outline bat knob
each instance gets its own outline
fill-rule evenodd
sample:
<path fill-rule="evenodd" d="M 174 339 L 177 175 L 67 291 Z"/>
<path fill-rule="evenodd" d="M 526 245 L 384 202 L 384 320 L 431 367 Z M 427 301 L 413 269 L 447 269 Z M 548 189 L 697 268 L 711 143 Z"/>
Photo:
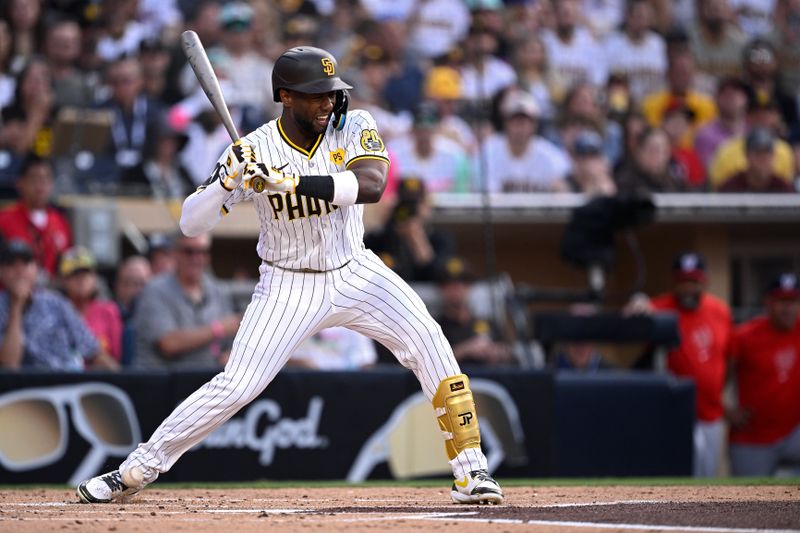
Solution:
<path fill-rule="evenodd" d="M 256 177 L 251 180 L 251 185 L 255 193 L 262 193 L 266 188 L 266 180 L 261 177 Z"/>

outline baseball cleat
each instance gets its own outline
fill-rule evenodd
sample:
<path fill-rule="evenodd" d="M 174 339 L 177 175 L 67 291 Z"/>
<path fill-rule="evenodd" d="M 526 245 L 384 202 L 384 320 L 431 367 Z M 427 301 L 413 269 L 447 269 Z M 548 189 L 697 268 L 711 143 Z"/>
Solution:
<path fill-rule="evenodd" d="M 125 484 L 119 469 L 84 481 L 77 487 L 77 495 L 82 503 L 109 503 L 137 493 L 141 487 L 132 487 Z"/>
<path fill-rule="evenodd" d="M 502 490 L 498 483 L 490 476 L 486 470 L 475 470 L 464 476 L 462 479 L 454 481 L 451 491 L 451 498 L 455 503 L 470 504 L 503 504 L 504 498 Z"/>

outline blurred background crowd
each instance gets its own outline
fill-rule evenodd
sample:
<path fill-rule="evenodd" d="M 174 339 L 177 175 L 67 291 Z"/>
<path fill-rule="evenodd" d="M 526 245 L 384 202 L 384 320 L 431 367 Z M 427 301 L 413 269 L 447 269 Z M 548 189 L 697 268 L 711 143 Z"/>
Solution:
<path fill-rule="evenodd" d="M 206 47 L 240 132 L 249 132 L 279 114 L 270 79 L 273 62 L 287 48 L 303 44 L 323 47 L 337 56 L 341 77 L 353 85 L 351 107 L 367 109 L 375 116 L 392 161 L 385 216 L 366 237 L 366 244 L 407 281 L 434 284 L 438 318 L 463 364 L 518 365 L 526 362 L 501 318 L 475 312 L 474 273 L 458 255 L 453 238 L 430 224 L 430 193 L 582 193 L 591 198 L 671 192 L 798 194 L 800 181 L 800 0 L 148 0 L 3 0 L 0 33 L 0 200 L 6 204 L 0 212 L 0 368 L 86 369 L 219 367 L 224 364 L 244 306 L 220 286 L 210 269 L 211 238 L 159 234 L 103 273 L 91 251 L 76 244 L 69 220 L 57 204 L 64 196 L 131 196 L 178 203 L 203 182 L 230 140 L 187 64 L 178 39 L 185 28 L 195 30 Z M 680 345 L 672 346 L 662 367 L 698 382 L 698 433 L 713 450 L 719 449 L 724 408 L 731 424 L 742 429 L 741 443 L 800 440 L 800 292 L 795 274 L 783 271 L 763 291 L 766 315 L 735 328 L 728 305 L 707 293 L 709 271 L 700 255 L 690 251 L 674 259 L 674 288 L 657 298 L 638 293 L 621 309 L 625 315 L 671 312 L 679 318 Z M 381 348 L 345 329 L 322 331 L 301 348 L 290 363 L 305 368 L 352 369 L 392 360 Z M 623 365 L 590 342 L 563 342 L 551 347 L 533 366 L 575 371 L 659 367 L 647 346 Z M 744 391 L 746 402 L 763 394 L 775 401 L 761 411 L 779 427 L 747 426 L 753 413 L 721 402 L 727 371 Z M 753 371 L 768 353 L 780 359 L 780 373 L 766 377 Z M 601 312 L 596 302 L 573 305 L 568 312 L 580 318 Z M 697 472 L 717 473 L 719 455 L 712 455 Z"/>
<path fill-rule="evenodd" d="M 273 61 L 287 48 L 307 43 L 328 49 L 338 58 L 341 76 L 353 85 L 353 106 L 373 112 L 392 156 L 394 175 L 422 178 L 430 191 L 572 191 L 606 195 L 618 191 L 754 191 L 797 192 L 799 140 L 798 95 L 800 84 L 800 2 L 796 0 L 337 0 L 250 1 L 126 0 L 5 0 L 0 21 L 0 109 L 0 188 L 7 197 L 15 196 L 14 181 L 29 153 L 53 161 L 56 193 L 94 193 L 182 198 L 201 182 L 229 139 L 199 88 L 181 50 L 178 37 L 184 29 L 194 29 L 206 46 L 240 130 L 249 131 L 277 114 L 269 81 Z"/>

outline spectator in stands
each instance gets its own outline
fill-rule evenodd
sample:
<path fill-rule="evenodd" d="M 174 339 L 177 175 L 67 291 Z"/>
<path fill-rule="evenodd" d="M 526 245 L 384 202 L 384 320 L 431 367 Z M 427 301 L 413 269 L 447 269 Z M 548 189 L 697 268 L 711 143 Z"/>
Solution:
<path fill-rule="evenodd" d="M 583 82 L 574 85 L 566 94 L 561 109 L 562 131 L 564 122 L 568 122 L 574 119 L 587 125 L 601 134 L 603 139 L 605 154 L 609 160 L 616 161 L 621 157 L 623 141 L 623 134 L 621 126 L 616 122 L 607 119 L 606 114 L 598 88 L 589 83 Z M 566 149 L 571 144 L 570 140 L 562 137 L 559 144 Z"/>
<path fill-rule="evenodd" d="M 688 31 L 692 53 L 697 61 L 697 67 L 701 70 L 716 77 L 741 74 L 741 52 L 747 42 L 747 35 L 733 23 L 730 16 L 731 12 L 727 0 L 699 0 L 697 18 Z"/>
<path fill-rule="evenodd" d="M 718 118 L 699 129 L 695 136 L 694 147 L 703 165 L 708 167 L 717 149 L 727 141 L 735 137 L 741 136 L 745 134 L 748 102 L 748 97 L 750 89 L 740 78 L 728 76 L 720 80 L 717 88 L 716 103 L 718 114 Z"/>
<path fill-rule="evenodd" d="M 604 195 L 614 196 L 617 191 L 616 184 L 612 175 L 609 161 L 603 152 L 602 137 L 593 130 L 583 130 L 576 137 L 571 150 L 572 162 L 571 166 L 572 172 L 567 178 L 567 185 L 572 192 L 584 193 L 589 196 Z"/>
<path fill-rule="evenodd" d="M 766 36 L 767 40 L 772 44 L 778 56 L 779 72 L 779 84 L 783 93 L 797 95 L 800 87 L 800 3 L 796 0 L 777 0 L 771 30 Z"/>
<path fill-rule="evenodd" d="M 359 333 L 343 327 L 334 327 L 324 329 L 313 335 L 300 344 L 292 354 L 287 365 L 318 370 L 357 370 L 374 365 L 377 360 L 377 351 L 372 341 Z"/>
<path fill-rule="evenodd" d="M 687 184 L 686 178 L 681 167 L 672 157 L 671 144 L 667 134 L 662 128 L 646 128 L 638 136 L 633 157 L 625 161 L 616 175 L 617 185 L 620 192 L 643 194 L 655 192 L 681 192 L 686 190 Z"/>
<path fill-rule="evenodd" d="M 745 144 L 747 165 L 745 169 L 728 178 L 719 188 L 719 192 L 794 192 L 792 183 L 775 175 L 773 171 L 776 148 L 776 137 L 770 129 L 764 128 L 754 128 L 746 136 Z"/>
<path fill-rule="evenodd" d="M 224 53 L 227 57 L 226 71 L 230 74 L 227 79 L 230 86 L 229 92 L 238 104 L 253 109 L 260 116 L 274 117 L 275 106 L 271 83 L 272 62 L 259 54 L 255 48 L 253 28 L 253 11 L 249 4 L 237 0 L 223 5 L 220 15 L 221 19 L 221 43 Z"/>
<path fill-rule="evenodd" d="M 606 360 L 595 344 L 588 342 L 564 342 L 557 344 L 553 351 L 553 355 L 550 366 L 558 371 L 569 371 L 587 373 L 614 368 Z M 572 304 L 569 310 L 571 315 L 588 316 L 595 315 L 599 309 L 595 304 L 587 303 Z"/>
<path fill-rule="evenodd" d="M 225 364 L 229 351 L 230 343 L 240 323 L 241 315 L 232 312 L 233 306 L 230 296 L 208 271 L 212 238 L 207 234 L 196 237 L 179 236 L 176 243 L 177 262 L 175 272 L 161 275 L 152 279 L 141 293 L 136 308 L 134 322 L 136 333 L 136 353 L 135 366 L 142 368 L 217 368 Z"/>
<path fill-rule="evenodd" d="M 112 192 L 123 193 L 146 193 L 149 185 L 143 170 L 143 161 L 154 153 L 164 107 L 159 102 L 147 96 L 144 91 L 142 70 L 139 62 L 133 58 L 123 58 L 109 65 L 106 74 L 106 80 L 111 89 L 111 97 L 100 106 L 112 112 L 114 117 L 111 129 L 111 138 L 106 154 L 115 161 L 119 171 L 119 176 L 107 178 L 111 181 Z"/>
<path fill-rule="evenodd" d="M 685 140 L 689 134 L 692 118 L 691 112 L 681 101 L 675 101 L 673 105 L 665 110 L 662 127 L 669 137 L 671 148 L 672 159 L 680 168 L 680 173 L 685 177 L 687 190 L 701 190 L 705 188 L 706 184 L 705 168 L 692 145 L 684 145 Z"/>
<path fill-rule="evenodd" d="M 178 102 L 193 92 L 196 85 L 196 80 L 188 63 L 180 42 L 178 41 L 169 47 L 169 64 L 167 68 L 163 97 L 165 103 L 171 105 Z M 199 0 L 186 7 L 187 19 L 184 29 L 195 31 L 207 50 L 212 49 L 218 42 L 221 28 L 220 9 L 220 2 L 216 0 Z"/>
<path fill-rule="evenodd" d="M 640 102 L 645 96 L 661 88 L 667 68 L 666 45 L 662 36 L 652 30 L 655 12 L 652 3 L 647 0 L 631 0 L 627 4 L 624 30 L 612 32 L 605 44 L 605 51 L 608 62 L 609 73 L 623 74 L 627 78 L 631 95 L 636 102 Z"/>
<path fill-rule="evenodd" d="M 685 44 L 681 35 L 672 35 L 668 49 L 667 88 L 647 95 L 641 104 L 642 112 L 651 126 L 661 126 L 665 110 L 673 104 L 676 100 L 683 103 L 692 113 L 693 117 L 692 125 L 693 131 L 715 118 L 716 114 L 716 108 L 713 98 L 707 94 L 695 89 L 696 79 L 695 61 L 690 50 Z M 687 142 L 694 142 L 690 137 Z"/>
<path fill-rule="evenodd" d="M 56 108 L 64 106 L 86 107 L 93 103 L 95 89 L 90 78 L 77 66 L 81 51 L 82 39 L 81 28 L 75 20 L 62 19 L 54 22 L 48 26 L 43 47 L 43 52 L 51 73 Z"/>
<path fill-rule="evenodd" d="M 0 211 L 0 233 L 7 239 L 19 239 L 27 242 L 37 263 L 47 275 L 52 276 L 56 273 L 59 257 L 71 244 L 72 237 L 70 226 L 65 216 L 49 203 L 54 184 L 53 170 L 50 161 L 31 155 L 24 160 L 21 171 L 16 184 L 20 200 Z"/>
<path fill-rule="evenodd" d="M 161 199 L 182 199 L 189 195 L 195 188 L 194 184 L 179 155 L 188 142 L 188 137 L 183 133 L 176 130 L 167 123 L 163 123 L 159 131 L 154 153 L 149 157 L 145 159 L 142 169 L 150 189 L 149 195 Z"/>
<path fill-rule="evenodd" d="M 162 233 L 153 233 L 148 240 L 148 250 L 147 255 L 152 273 L 155 276 L 161 274 L 174 272 L 176 265 L 175 240 L 172 236 Z"/>
<path fill-rule="evenodd" d="M 555 29 L 542 31 L 542 38 L 546 47 L 548 60 L 551 67 L 564 81 L 566 87 L 570 87 L 579 82 L 588 82 L 598 87 L 604 86 L 608 75 L 606 57 L 602 46 L 591 33 L 589 29 L 579 23 L 580 7 L 578 0 L 556 0 L 554 4 L 555 16 Z"/>
<path fill-rule="evenodd" d="M 771 130 L 776 137 L 775 141 L 773 165 L 773 174 L 788 182 L 793 178 L 794 157 L 790 146 L 782 139 L 777 137 L 782 129 L 782 125 L 776 102 L 762 93 L 761 96 L 752 91 L 748 109 L 747 126 L 748 131 L 758 128 Z M 746 169 L 747 165 L 746 148 L 746 135 L 740 135 L 720 145 L 713 157 L 708 172 L 711 188 L 718 188 L 723 183 L 736 174 Z"/>
<path fill-rule="evenodd" d="M 681 345 L 669 352 L 666 364 L 668 371 L 676 375 L 692 379 L 695 383 L 697 419 L 694 430 L 694 475 L 698 477 L 713 477 L 719 474 L 724 433 L 724 425 L 722 396 L 726 372 L 726 361 L 730 346 L 733 326 L 730 309 L 726 303 L 707 292 L 708 271 L 704 258 L 695 252 L 686 252 L 678 255 L 673 262 L 674 285 L 672 291 L 653 298 L 649 305 L 652 311 L 671 312 L 677 314 Z M 646 305 L 638 309 L 647 309 Z"/>
<path fill-rule="evenodd" d="M 161 37 L 167 42 L 171 42 L 178 39 L 180 31 L 182 30 L 183 16 L 180 7 L 185 6 L 187 2 L 182 2 L 179 0 L 137 0 L 137 5 L 136 18 L 140 23 L 147 38 L 152 38 L 157 36 Z"/>
<path fill-rule="evenodd" d="M 504 341 L 498 329 L 487 320 L 476 317 L 472 309 L 469 298 L 475 278 L 468 265 L 459 257 L 452 257 L 438 266 L 436 278 L 442 302 L 441 314 L 437 318 L 445 336 L 451 345 L 456 359 L 462 364 L 477 364 L 490 366 L 514 364 L 514 358 L 510 346 Z"/>
<path fill-rule="evenodd" d="M 157 38 L 149 38 L 141 41 L 139 52 L 139 61 L 142 69 L 144 89 L 144 92 L 151 98 L 158 101 L 163 102 L 163 95 L 166 90 L 166 79 L 167 69 L 169 65 L 169 52 L 165 45 Z"/>
<path fill-rule="evenodd" d="M 761 101 L 772 101 L 776 105 L 782 124 L 776 132 L 780 134 L 784 133 L 786 128 L 792 128 L 799 124 L 797 95 L 799 90 L 795 87 L 793 90 L 785 91 L 780 81 L 780 74 L 777 54 L 772 44 L 764 39 L 753 39 L 744 49 L 742 55 L 742 61 L 744 69 L 744 78 L 753 90 L 755 97 Z"/>
<path fill-rule="evenodd" d="M 97 53 L 104 62 L 116 62 L 127 57 L 135 57 L 139 50 L 141 42 L 148 37 L 145 27 L 136 20 L 137 12 L 137 0 L 104 0 L 101 10 L 102 31 L 97 43 Z"/>
<path fill-rule="evenodd" d="M 485 158 L 486 178 L 490 192 L 549 192 L 566 190 L 565 178 L 569 170 L 569 160 L 566 152 L 549 141 L 537 135 L 539 111 L 534 98 L 528 93 L 515 88 L 505 93 L 500 106 L 500 112 L 502 119 L 503 131 L 493 135 L 484 141 L 479 156 Z"/>
<path fill-rule="evenodd" d="M 622 117 L 621 123 L 623 134 L 623 152 L 618 160 L 614 162 L 615 173 L 636 156 L 638 140 L 641 134 L 648 126 L 647 121 L 643 115 L 635 110 L 631 110 Z"/>
<path fill-rule="evenodd" d="M 10 28 L 7 21 L 0 19 L 0 109 L 9 105 L 13 100 L 15 85 L 15 81 L 14 77 L 10 72 L 11 47 L 12 45 Z"/>
<path fill-rule="evenodd" d="M 52 132 L 51 127 L 55 109 L 55 100 L 49 66 L 40 58 L 32 58 L 21 71 L 17 78 L 14 98 L 11 104 L 0 111 L 3 127 L 0 131 L 0 148 L 9 151 L 11 156 L 21 157 L 30 151 L 41 157 L 49 157 L 52 141 Z"/>
<path fill-rule="evenodd" d="M 135 330 L 133 319 L 138 298 L 152 276 L 150 264 L 146 257 L 138 255 L 128 257 L 122 261 L 117 270 L 115 279 L 114 290 L 115 299 L 123 325 L 122 336 L 122 357 L 121 361 L 123 366 L 131 366 L 135 358 Z"/>
<path fill-rule="evenodd" d="M 470 28 L 464 44 L 464 54 L 460 68 L 462 80 L 463 95 L 465 99 L 484 101 L 492 99 L 498 92 L 516 83 L 517 78 L 513 68 L 505 61 L 497 56 L 498 48 L 498 39 L 489 29 L 473 24 Z"/>
<path fill-rule="evenodd" d="M 365 237 L 365 245 L 380 257 L 384 263 L 406 281 L 433 281 L 439 263 L 452 255 L 455 247 L 452 237 L 448 234 L 431 226 L 429 222 L 432 214 L 432 207 L 426 191 L 424 181 L 416 178 L 404 178 L 399 181 L 395 204 L 385 224 L 380 230 L 368 233 Z"/>
<path fill-rule="evenodd" d="M 103 352 L 108 354 L 118 362 L 122 361 L 122 332 L 123 326 L 118 307 L 111 301 L 100 296 L 100 287 L 96 269 L 96 262 L 90 251 L 82 246 L 74 246 L 64 252 L 60 259 L 59 273 L 61 278 L 61 287 L 66 297 L 82 317 L 84 322 L 100 344 L 100 348 Z"/>
<path fill-rule="evenodd" d="M 0 294 L 0 367 L 8 369 L 32 368 L 66 371 L 80 371 L 86 368 L 111 369 L 119 368 L 117 362 L 106 354 L 70 303 L 61 295 L 53 291 L 37 286 L 38 268 L 31 249 L 24 241 L 12 239 L 6 242 L 0 252 L 0 284 L 4 289 Z"/>
<path fill-rule="evenodd" d="M 776 6 L 779 2 L 772 1 L 766 2 L 759 0 L 731 0 L 730 7 L 733 12 L 732 22 L 741 29 L 750 38 L 756 38 L 767 34 L 772 30 L 773 26 L 779 20 L 779 15 L 777 16 Z"/>
<path fill-rule="evenodd" d="M 797 192 L 800 192 L 800 126 L 792 131 L 789 137 L 789 142 L 793 152 L 795 164 L 793 184 L 794 188 Z"/>
<path fill-rule="evenodd" d="M 736 400 L 727 412 L 731 427 L 730 440 L 731 469 L 734 476 L 772 476 L 785 463 L 793 465 L 795 476 L 800 470 L 800 285 L 794 273 L 782 273 L 769 285 L 765 297 L 766 314 L 742 324 L 736 329 L 732 359 L 732 373 L 736 388 Z"/>
<path fill-rule="evenodd" d="M 466 154 L 473 155 L 477 147 L 476 137 L 469 123 L 459 115 L 459 105 L 463 95 L 461 75 L 455 68 L 447 66 L 435 66 L 427 71 L 423 87 L 423 92 L 425 100 L 433 103 L 436 107 L 439 119 L 438 131 L 443 136 L 457 143 Z"/>
<path fill-rule="evenodd" d="M 421 102 L 414 114 L 413 128 L 410 134 L 394 140 L 389 145 L 404 174 L 408 176 L 416 176 L 423 181 L 427 192 L 468 192 L 470 188 L 470 169 L 468 157 L 459 145 L 440 134 L 438 130 L 440 123 L 437 107 L 431 102 Z"/>
<path fill-rule="evenodd" d="M 410 125 L 410 120 L 403 121 L 401 117 L 390 111 L 385 95 L 388 82 L 395 65 L 394 60 L 388 56 L 387 52 L 378 45 L 370 43 L 365 45 L 359 52 L 356 58 L 357 66 L 353 75 L 361 81 L 354 83 L 355 87 L 351 92 L 353 103 L 357 107 L 366 109 L 376 117 L 380 124 L 387 126 L 387 130 L 381 129 L 386 142 L 401 133 L 405 133 Z"/>
<path fill-rule="evenodd" d="M 547 57 L 547 52 L 544 44 L 539 35 L 528 35 L 514 48 L 513 63 L 517 74 L 519 87 L 533 96 L 541 112 L 542 120 L 551 121 L 555 119 L 555 107 L 552 102 L 562 100 L 567 90 L 565 83 L 551 67 Z"/>
<path fill-rule="evenodd" d="M 410 49 L 417 57 L 433 59 L 446 54 L 457 45 L 467 33 L 470 23 L 470 13 L 462 0 L 425 0 L 415 3 L 412 18 L 409 22 L 409 39 Z"/>
<path fill-rule="evenodd" d="M 10 65 L 10 71 L 15 74 L 19 73 L 38 51 L 42 35 L 41 27 L 42 17 L 42 11 L 41 0 L 10 0 L 4 5 L 5 17 L 10 26 L 12 41 L 12 57 Z"/>

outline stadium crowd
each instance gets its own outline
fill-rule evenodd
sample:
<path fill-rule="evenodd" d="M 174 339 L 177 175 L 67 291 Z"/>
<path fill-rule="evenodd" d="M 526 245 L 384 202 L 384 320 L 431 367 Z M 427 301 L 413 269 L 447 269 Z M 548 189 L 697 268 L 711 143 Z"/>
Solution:
<path fill-rule="evenodd" d="M 757 1 L 753 0 L 608 0 L 409 0 L 395 3 L 375 0 L 234 1 L 136 0 L 6 0 L 0 22 L 0 106 L 3 126 L 0 135 L 0 186 L 6 196 L 15 196 L 13 183 L 28 153 L 53 159 L 56 193 L 95 193 L 182 198 L 202 181 L 229 139 L 187 65 L 178 40 L 181 30 L 194 29 L 205 44 L 239 128 L 248 132 L 276 114 L 269 78 L 273 61 L 285 48 L 306 43 L 326 48 L 338 58 L 342 77 L 353 85 L 353 106 L 367 108 L 376 117 L 393 160 L 393 175 L 424 179 L 430 191 L 568 191 L 610 193 L 617 191 L 797 191 L 799 136 L 798 91 L 800 80 L 800 6 L 796 0 Z"/>
<path fill-rule="evenodd" d="M 0 367 L 87 368 L 217 366 L 223 364 L 241 315 L 208 271 L 210 239 L 150 236 L 149 256 L 127 256 L 105 284 L 90 251 L 75 245 L 69 222 L 57 207 L 59 196 L 99 194 L 181 200 L 202 183 L 230 140 L 188 66 L 178 38 L 184 29 L 196 30 L 207 49 L 239 130 L 248 132 L 277 115 L 270 78 L 273 62 L 286 48 L 306 43 L 327 49 L 338 58 L 341 77 L 353 85 L 351 107 L 367 109 L 375 116 L 392 161 L 388 192 L 393 206 L 383 227 L 367 237 L 368 245 L 409 281 L 437 282 L 445 304 L 442 319 L 461 362 L 513 365 L 514 359 L 498 328 L 472 316 L 465 301 L 473 277 L 456 264 L 452 243 L 428 224 L 427 192 L 575 192 L 595 196 L 665 192 L 800 193 L 800 0 L 284 0 L 280 1 L 164 0 L 4 0 L 0 22 L 0 164 L 0 235 L 4 240 L 0 262 Z M 800 390 L 800 290 L 789 272 L 766 292 L 767 317 L 735 334 L 727 305 L 719 301 L 712 321 L 694 313 L 710 300 L 676 290 L 635 310 L 672 309 L 702 334 L 684 336 L 702 347 L 681 345 L 671 355 L 670 371 L 709 382 L 711 399 L 698 405 L 698 418 L 718 434 L 726 357 L 748 369 L 763 348 L 753 336 L 770 337 L 769 349 L 785 359 L 777 388 Z M 748 411 L 739 405 L 730 408 L 739 456 L 752 460 L 753 446 L 780 441 L 800 420 L 782 419 L 778 437 L 769 427 L 747 434 Z M 298 366 L 324 367 L 318 351 L 360 345 L 341 331 L 317 339 L 298 355 Z M 553 367 L 598 370 L 609 366 L 591 346 L 569 345 Z M 341 359 L 348 368 L 374 363 L 376 356 L 363 347 Z M 744 399 L 766 385 L 738 371 Z M 53 323 L 53 334 L 31 344 L 27 329 Z M 800 412 L 797 395 L 786 394 L 779 407 Z M 700 374 L 697 365 L 713 356 L 720 364 Z M 703 283 L 705 277 L 675 280 Z"/>

